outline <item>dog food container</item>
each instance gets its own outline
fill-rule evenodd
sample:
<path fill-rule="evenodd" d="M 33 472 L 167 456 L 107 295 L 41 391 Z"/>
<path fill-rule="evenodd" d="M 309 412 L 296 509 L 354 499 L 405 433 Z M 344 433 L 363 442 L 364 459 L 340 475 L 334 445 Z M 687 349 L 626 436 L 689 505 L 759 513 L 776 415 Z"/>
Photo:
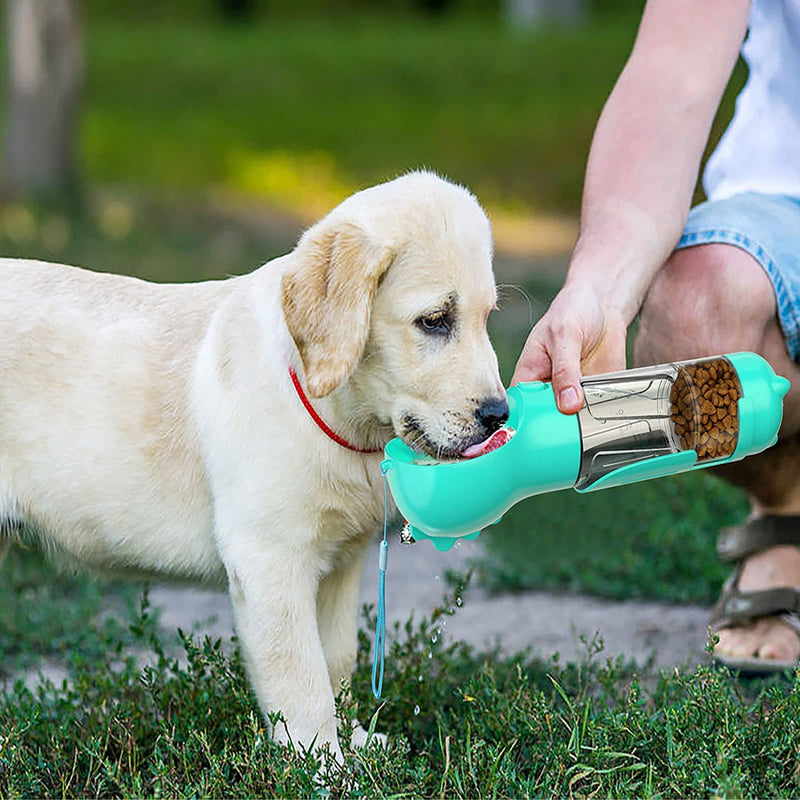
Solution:
<path fill-rule="evenodd" d="M 739 460 L 774 445 L 782 417 L 782 399 L 790 387 L 789 381 L 776 375 L 764 358 L 750 352 L 622 371 L 583 379 L 584 405 L 575 416 L 559 413 L 550 383 L 534 382 L 519 384 L 508 390 L 509 412 L 507 427 L 513 434 L 503 446 L 473 459 L 421 464 L 419 455 L 398 438 L 386 444 L 384 467 L 391 492 L 415 539 L 430 538 L 439 550 L 449 549 L 458 538 L 475 538 L 482 528 L 498 521 L 505 511 L 520 500 L 541 493 L 568 488 L 586 492 Z"/>

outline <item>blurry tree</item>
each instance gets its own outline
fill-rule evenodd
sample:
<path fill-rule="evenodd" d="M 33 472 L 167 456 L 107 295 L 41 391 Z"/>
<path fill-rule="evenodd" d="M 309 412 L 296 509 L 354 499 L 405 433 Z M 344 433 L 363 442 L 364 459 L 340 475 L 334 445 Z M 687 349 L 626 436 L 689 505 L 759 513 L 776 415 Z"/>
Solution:
<path fill-rule="evenodd" d="M 7 20 L 7 63 L 8 73 L 7 110 L 2 183 L 5 195 L 15 197 L 34 195 L 56 196 L 64 193 L 75 185 L 77 175 L 75 145 L 77 107 L 83 76 L 80 28 L 78 18 L 78 0 L 6 0 Z"/>

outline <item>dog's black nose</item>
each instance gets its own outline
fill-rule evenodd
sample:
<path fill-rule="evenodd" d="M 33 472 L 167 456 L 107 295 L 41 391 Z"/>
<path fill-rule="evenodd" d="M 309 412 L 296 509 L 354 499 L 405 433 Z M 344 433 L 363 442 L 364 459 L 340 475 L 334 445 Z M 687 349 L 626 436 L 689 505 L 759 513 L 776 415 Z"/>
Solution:
<path fill-rule="evenodd" d="M 492 434 L 502 426 L 508 418 L 509 410 L 507 399 L 503 397 L 491 398 L 483 401 L 476 410 L 475 415 L 478 422 L 486 432 L 487 436 Z"/>

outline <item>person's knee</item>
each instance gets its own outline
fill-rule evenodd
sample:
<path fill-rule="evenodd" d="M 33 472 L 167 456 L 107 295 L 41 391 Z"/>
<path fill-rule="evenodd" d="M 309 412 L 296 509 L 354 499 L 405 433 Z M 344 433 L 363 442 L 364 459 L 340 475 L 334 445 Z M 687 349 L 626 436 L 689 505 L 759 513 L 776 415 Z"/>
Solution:
<path fill-rule="evenodd" d="M 639 327 L 634 350 L 635 361 L 639 364 L 686 359 L 742 350 L 760 351 L 767 330 L 775 317 L 775 301 L 771 282 L 760 265 L 747 252 L 729 245 L 709 244 L 675 252 L 657 275 L 640 310 Z"/>

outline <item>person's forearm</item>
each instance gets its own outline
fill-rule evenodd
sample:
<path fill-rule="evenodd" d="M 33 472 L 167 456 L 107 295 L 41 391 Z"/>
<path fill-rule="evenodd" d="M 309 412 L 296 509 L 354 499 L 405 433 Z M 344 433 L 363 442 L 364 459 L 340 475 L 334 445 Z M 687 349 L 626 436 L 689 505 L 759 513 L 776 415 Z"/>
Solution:
<path fill-rule="evenodd" d="M 571 265 L 569 278 L 590 282 L 613 293 L 629 321 L 636 314 L 655 273 L 666 260 L 680 235 L 688 209 L 713 109 L 699 109 L 691 103 L 676 103 L 666 90 L 647 92 L 652 76 L 633 76 L 623 73 L 599 120 L 588 162 L 582 208 L 580 234 Z"/>
<path fill-rule="evenodd" d="M 566 280 L 588 282 L 620 310 L 628 322 L 633 319 L 656 272 L 667 259 L 682 231 L 710 126 L 746 29 L 747 3 L 728 0 L 723 13 L 715 19 L 714 7 L 721 4 L 704 0 L 651 0 L 646 9 L 635 48 L 602 112 L 594 136 L 586 172 L 580 234 Z M 710 41 L 703 33 L 706 27 L 713 31 Z"/>

